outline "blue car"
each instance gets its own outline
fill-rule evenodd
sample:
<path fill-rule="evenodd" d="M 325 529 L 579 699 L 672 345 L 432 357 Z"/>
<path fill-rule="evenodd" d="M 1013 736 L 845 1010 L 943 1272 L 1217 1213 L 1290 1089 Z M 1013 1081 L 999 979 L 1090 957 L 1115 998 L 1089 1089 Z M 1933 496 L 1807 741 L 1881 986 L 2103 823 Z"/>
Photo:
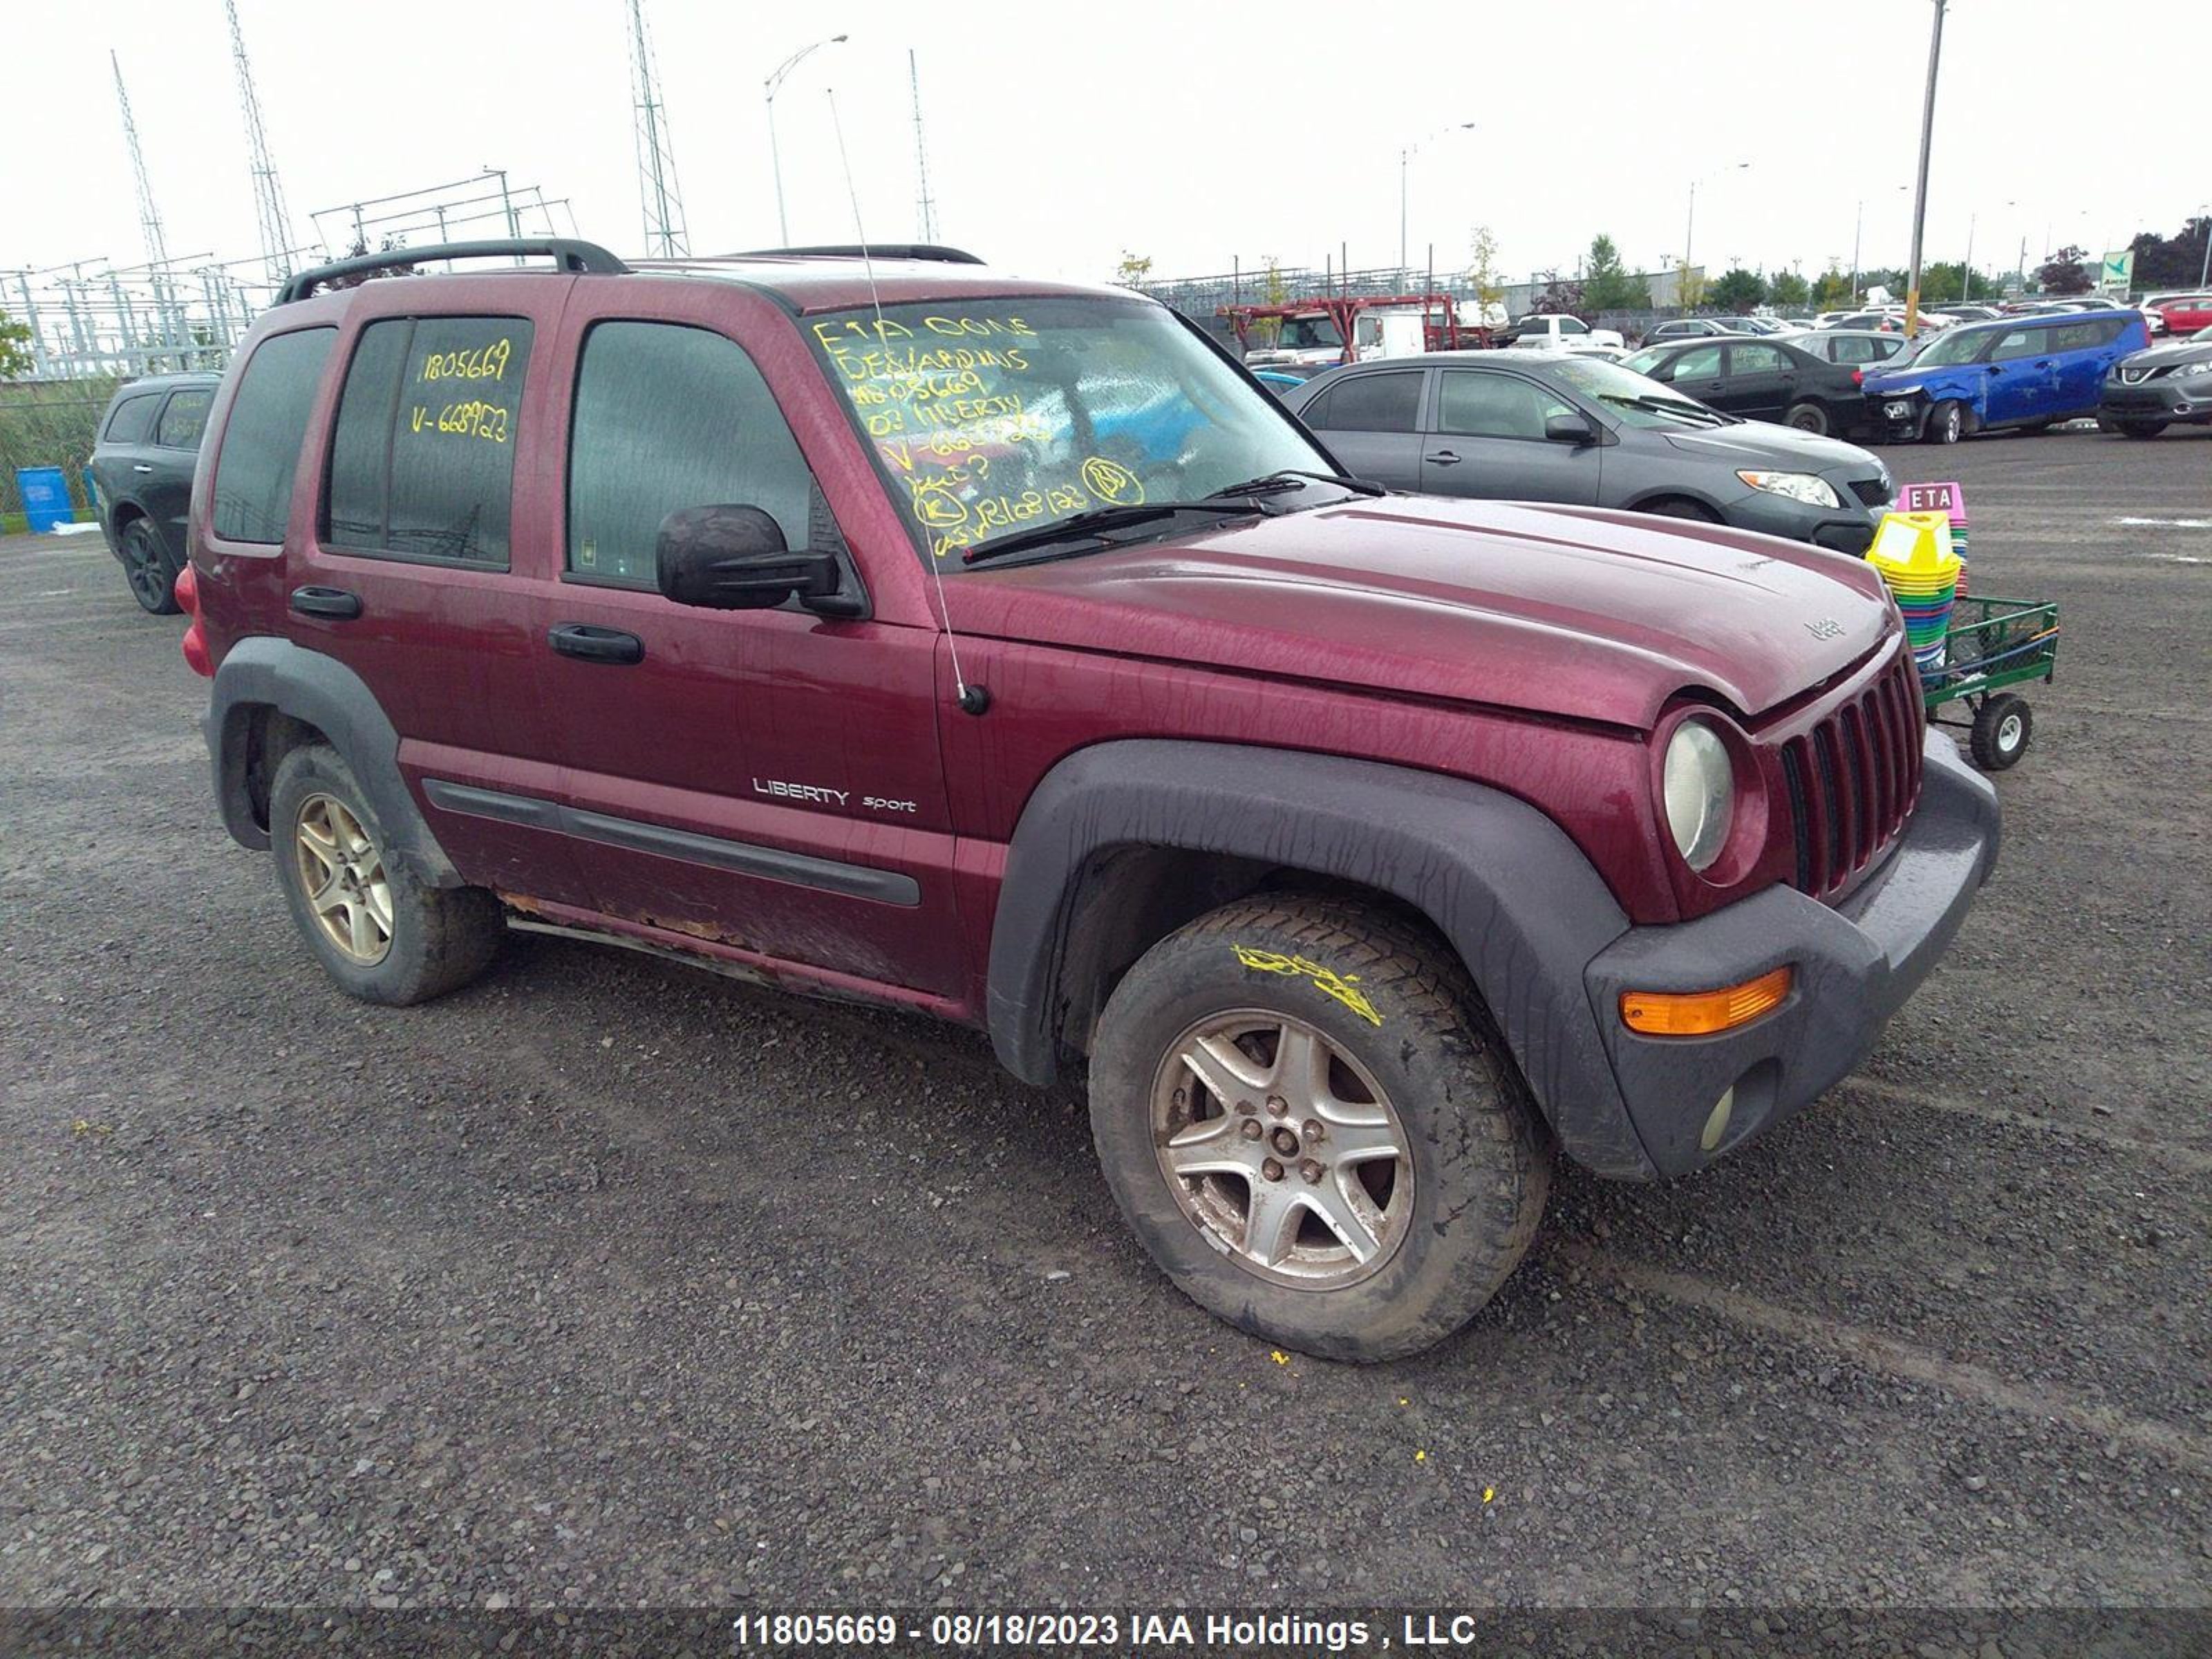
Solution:
<path fill-rule="evenodd" d="M 1976 431 L 2007 428 L 2039 431 L 2063 419 L 2094 416 L 2107 370 L 2119 359 L 2148 344 L 2147 324 L 2139 311 L 2112 309 L 2003 319 L 1957 326 L 1930 340 L 1905 366 L 1866 374 L 1863 388 L 1876 433 L 1883 441 L 1953 443 Z"/>

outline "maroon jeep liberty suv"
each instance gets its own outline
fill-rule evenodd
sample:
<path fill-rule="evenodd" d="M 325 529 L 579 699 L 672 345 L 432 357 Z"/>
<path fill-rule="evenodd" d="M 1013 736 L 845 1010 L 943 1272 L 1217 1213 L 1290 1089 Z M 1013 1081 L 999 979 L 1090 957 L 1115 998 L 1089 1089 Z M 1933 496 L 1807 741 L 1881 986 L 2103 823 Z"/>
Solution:
<path fill-rule="evenodd" d="M 1925 721 L 1899 612 L 1863 562 L 1745 532 L 1589 509 L 1395 495 L 1356 478 L 1200 329 L 1138 295 L 1006 276 L 943 247 L 824 248 L 631 266 L 590 243 L 471 243 L 346 261 L 294 276 L 224 376 L 191 494 L 185 654 L 213 683 L 206 727 L 222 814 L 237 842 L 267 849 L 306 945 L 347 994 L 403 1005 L 465 984 L 518 927 L 672 954 L 790 988 L 912 1007 L 985 1029 L 1006 1067 L 1031 1084 L 1085 1079 L 1099 1162 L 1133 1229 L 1177 1286 L 1240 1328 L 1315 1354 L 1366 1361 L 1416 1352 L 1467 1322 L 1516 1264 L 1538 1224 L 1556 1151 L 1607 1176 L 1644 1180 L 1698 1170 L 1813 1100 L 1853 1067 L 1952 939 L 1997 852 L 1996 797 Z"/>

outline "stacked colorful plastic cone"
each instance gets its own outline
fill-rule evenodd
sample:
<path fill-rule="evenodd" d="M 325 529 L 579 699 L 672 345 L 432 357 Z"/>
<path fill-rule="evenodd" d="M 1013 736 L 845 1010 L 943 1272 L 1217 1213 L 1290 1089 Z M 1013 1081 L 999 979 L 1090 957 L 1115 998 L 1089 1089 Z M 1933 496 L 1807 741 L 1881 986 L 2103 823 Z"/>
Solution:
<path fill-rule="evenodd" d="M 1923 679 L 1941 675 L 1946 663 L 1945 641 L 1961 574 L 1961 562 L 1953 548 L 1948 516 L 1940 513 L 1891 513 L 1885 516 L 1867 556 L 1896 599 L 1905 622 L 1908 641 Z"/>

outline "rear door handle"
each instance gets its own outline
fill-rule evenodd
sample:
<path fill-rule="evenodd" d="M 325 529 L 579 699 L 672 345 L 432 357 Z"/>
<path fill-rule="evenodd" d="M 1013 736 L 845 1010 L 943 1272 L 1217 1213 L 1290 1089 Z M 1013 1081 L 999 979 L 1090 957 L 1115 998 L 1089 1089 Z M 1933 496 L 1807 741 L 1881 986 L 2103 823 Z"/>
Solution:
<path fill-rule="evenodd" d="M 326 586 L 306 586 L 294 590 L 290 596 L 290 609 L 300 614 L 337 620 L 356 619 L 362 614 L 363 606 L 359 596 L 350 592 Z"/>
<path fill-rule="evenodd" d="M 630 665 L 642 660 L 645 654 L 642 642 L 637 636 L 623 631 L 589 624 L 562 623 L 549 629 L 549 640 L 555 652 L 583 660 Z"/>
<path fill-rule="evenodd" d="M 155 470 L 150 465 L 143 464 L 133 464 L 132 470 L 134 473 L 143 474 L 151 474 Z"/>
<path fill-rule="evenodd" d="M 1449 450 L 1439 450 L 1430 454 L 1425 458 L 1431 463 L 1441 465 L 1452 465 L 1459 463 L 1462 458 L 1456 453 Z"/>

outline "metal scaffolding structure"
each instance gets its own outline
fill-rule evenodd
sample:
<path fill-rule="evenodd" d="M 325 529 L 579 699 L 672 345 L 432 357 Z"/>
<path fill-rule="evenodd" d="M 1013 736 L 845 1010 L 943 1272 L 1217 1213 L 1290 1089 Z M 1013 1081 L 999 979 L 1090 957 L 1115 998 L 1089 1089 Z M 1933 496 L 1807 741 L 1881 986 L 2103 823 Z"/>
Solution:
<path fill-rule="evenodd" d="M 33 377 L 42 380 L 128 377 L 185 368 L 222 368 L 254 319 L 275 298 L 272 264 L 284 271 L 350 252 L 480 235 L 575 234 L 575 220 L 566 198 L 549 198 L 538 185 L 514 186 L 502 172 L 490 168 L 473 178 L 313 210 L 314 240 L 301 244 L 221 261 L 211 252 L 118 265 L 100 257 L 41 269 L 0 272 L 0 308 L 29 325 Z"/>
<path fill-rule="evenodd" d="M 262 249 L 265 281 L 273 287 L 279 285 L 290 272 L 292 241 L 289 215 L 270 149 L 234 0 L 224 0 L 238 83 L 241 112 L 246 129 L 255 202 L 257 227 Z"/>
<path fill-rule="evenodd" d="M 636 151 L 647 252 L 651 258 L 671 258 L 688 256 L 688 234 L 665 115 L 641 0 L 627 0 L 633 80 Z"/>

